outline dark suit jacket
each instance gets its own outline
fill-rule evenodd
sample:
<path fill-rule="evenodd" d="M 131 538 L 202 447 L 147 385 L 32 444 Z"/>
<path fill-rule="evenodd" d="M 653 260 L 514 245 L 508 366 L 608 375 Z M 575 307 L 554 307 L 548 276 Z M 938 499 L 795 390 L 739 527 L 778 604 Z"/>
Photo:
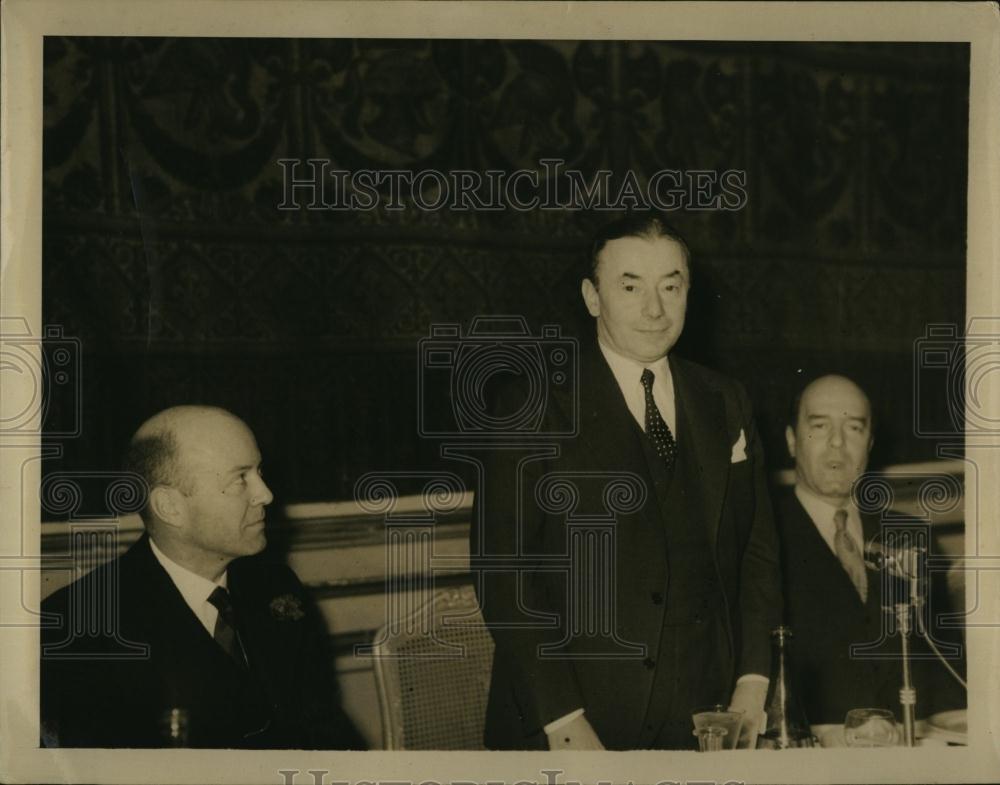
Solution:
<path fill-rule="evenodd" d="M 328 658 L 324 654 L 322 627 L 295 574 L 285 566 L 271 565 L 256 557 L 235 560 L 229 567 L 228 585 L 252 672 L 239 669 L 198 620 L 155 557 L 145 535 L 124 554 L 50 596 L 41 607 L 55 626 L 43 627 L 41 681 L 42 741 L 46 746 L 79 747 L 155 747 L 167 744 L 161 717 L 172 708 L 184 708 L 189 719 L 189 745 L 199 747 L 278 748 L 342 748 L 361 744 L 340 708 Z M 101 607 L 113 609 L 118 619 L 110 625 Z M 108 594 L 108 586 L 118 585 L 117 597 Z"/>
<path fill-rule="evenodd" d="M 574 635 L 568 647 L 573 659 L 538 658 L 538 647 L 566 637 L 567 598 L 566 575 L 551 571 L 527 570 L 520 581 L 511 571 L 484 570 L 479 593 L 482 610 L 496 643 L 485 735 L 488 748 L 544 747 L 543 726 L 580 706 L 608 749 L 644 747 L 642 725 L 653 686 L 666 605 L 662 594 L 667 583 L 667 555 L 663 519 L 641 443 L 643 438 L 611 371 L 595 343 L 580 358 L 579 431 L 575 438 L 557 439 L 559 455 L 524 461 L 525 452 L 497 449 L 488 455 L 476 497 L 472 534 L 472 562 L 516 553 L 520 530 L 520 554 L 565 555 L 567 514 L 542 511 L 535 498 L 539 479 L 550 472 L 576 472 L 577 503 L 570 514 L 580 516 L 605 514 L 604 483 L 578 473 L 629 473 L 646 485 L 646 500 L 637 511 L 617 515 L 614 564 L 616 631 L 621 640 L 646 646 L 646 656 L 613 659 L 605 656 L 606 641 Z M 747 672 L 770 673 L 769 631 L 782 619 L 777 545 L 766 486 L 761 448 L 747 396 L 739 384 L 694 363 L 670 357 L 676 397 L 687 413 L 677 438 L 690 441 L 696 453 L 700 486 L 692 496 L 701 506 L 728 612 L 729 652 L 691 652 L 692 659 L 720 669 L 731 678 Z M 573 402 L 569 395 L 554 398 L 547 407 L 543 427 L 547 432 L 572 430 Z M 510 626 L 529 619 L 518 607 L 548 615 L 559 627 L 527 629 Z M 524 389 L 507 390 L 496 407 L 501 412 L 524 401 Z M 746 460 L 731 463 L 732 451 L 743 434 Z"/>
<path fill-rule="evenodd" d="M 848 710 L 867 707 L 888 708 L 901 720 L 899 690 L 901 683 L 900 645 L 898 636 L 883 636 L 883 598 L 891 591 L 880 573 L 868 572 L 868 600 L 863 603 L 835 554 L 831 551 L 791 489 L 781 493 L 775 510 L 781 544 L 786 620 L 794 635 L 792 652 L 794 684 L 802 696 L 806 714 L 811 724 L 842 723 Z M 923 658 L 914 663 L 913 678 L 918 694 L 917 716 L 964 705 L 963 695 L 939 663 Z M 877 516 L 861 515 L 866 543 L 879 532 L 880 522 Z M 850 655 L 851 645 L 877 644 L 864 658 Z M 932 607 L 935 613 L 946 610 L 941 592 L 935 591 Z M 925 657 L 929 651 L 914 639 L 914 650 Z"/>

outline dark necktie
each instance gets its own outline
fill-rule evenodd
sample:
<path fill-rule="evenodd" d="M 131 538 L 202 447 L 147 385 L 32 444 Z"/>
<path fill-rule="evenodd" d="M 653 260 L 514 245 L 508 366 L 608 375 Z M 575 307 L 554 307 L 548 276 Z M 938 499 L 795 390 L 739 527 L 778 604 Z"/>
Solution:
<path fill-rule="evenodd" d="M 853 537 L 847 531 L 846 527 L 848 516 L 847 510 L 840 508 L 834 513 L 835 535 L 834 539 L 835 553 L 857 590 L 862 602 L 866 602 L 867 588 L 867 578 L 863 558 Z"/>
<path fill-rule="evenodd" d="M 230 657 L 241 666 L 247 666 L 248 662 L 237 630 L 235 614 L 228 591 L 223 587 L 217 586 L 207 600 L 218 609 L 218 615 L 214 630 L 213 637 Z"/>
<path fill-rule="evenodd" d="M 677 444 L 669 427 L 662 417 L 656 405 L 653 395 L 653 385 L 655 377 L 652 371 L 644 369 L 641 378 L 645 393 L 645 432 L 652 442 L 657 453 L 664 461 L 668 468 L 672 468 L 676 460 L 677 454 Z"/>

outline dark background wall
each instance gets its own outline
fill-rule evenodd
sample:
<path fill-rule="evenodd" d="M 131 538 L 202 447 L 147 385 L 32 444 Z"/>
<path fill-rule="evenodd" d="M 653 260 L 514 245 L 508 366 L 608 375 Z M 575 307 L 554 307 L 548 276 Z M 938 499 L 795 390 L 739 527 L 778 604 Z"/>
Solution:
<path fill-rule="evenodd" d="M 438 443 L 417 437 L 417 341 L 437 322 L 468 323 L 477 314 L 522 314 L 534 330 L 558 323 L 567 335 L 590 329 L 577 294 L 589 234 L 609 217 L 592 211 L 281 211 L 281 158 L 330 158 L 335 169 L 537 169 L 539 159 L 552 156 L 581 171 L 635 172 L 641 180 L 658 169 L 746 170 L 748 203 L 739 211 L 676 211 L 671 220 L 689 239 L 700 268 L 684 340 L 676 350 L 744 380 L 756 405 L 772 465 L 786 464 L 781 433 L 788 400 L 804 377 L 834 369 L 852 374 L 871 392 L 879 417 L 877 463 L 933 458 L 935 443 L 913 434 L 914 344 L 930 324 L 964 322 L 968 51 L 965 44 L 789 44 L 621 42 L 53 38 L 45 44 L 43 319 L 82 341 L 81 436 L 59 441 L 63 457 L 47 461 L 48 470 L 113 468 L 131 431 L 148 415 L 170 404 L 200 401 L 230 407 L 256 430 L 279 502 L 349 498 L 354 481 L 363 471 L 439 467 Z M 921 393 L 925 419 L 947 424 L 946 387 L 934 378 Z M 57 393 L 51 402 L 50 431 L 74 419 L 71 395 Z M 449 405 L 437 388 L 431 406 Z"/>

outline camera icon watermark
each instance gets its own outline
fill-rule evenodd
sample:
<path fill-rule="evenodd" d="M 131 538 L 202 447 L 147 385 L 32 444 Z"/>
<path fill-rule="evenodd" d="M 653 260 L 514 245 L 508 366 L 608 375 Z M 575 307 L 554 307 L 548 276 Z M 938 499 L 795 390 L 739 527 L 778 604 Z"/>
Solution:
<path fill-rule="evenodd" d="M 986 396 L 991 376 L 993 385 L 1000 384 L 1000 317 L 975 317 L 970 319 L 964 335 L 960 334 L 959 326 L 952 324 L 932 324 L 927 326 L 926 334 L 914 342 L 913 386 L 914 396 L 914 432 L 916 436 L 929 438 L 975 436 L 1000 436 L 1000 411 L 991 408 Z M 941 420 L 940 392 L 945 394 L 946 418 Z"/>
<path fill-rule="evenodd" d="M 897 660 L 901 656 L 899 650 L 883 648 L 886 641 L 906 632 L 900 624 L 897 608 L 902 604 L 909 606 L 918 631 L 934 650 L 909 653 L 910 659 L 960 658 L 964 647 L 938 636 L 941 631 L 958 626 L 964 616 L 962 601 L 945 594 L 957 557 L 947 554 L 933 532 L 935 525 L 953 523 L 962 516 L 965 493 L 962 475 L 944 467 L 936 472 L 894 471 L 890 474 L 864 473 L 852 486 L 852 498 L 860 514 L 878 518 L 878 528 L 862 545 L 862 556 L 869 573 L 869 591 L 878 590 L 883 613 L 879 640 L 851 644 L 851 658 Z"/>
<path fill-rule="evenodd" d="M 418 433 L 424 438 L 539 438 L 568 437 L 576 435 L 578 423 L 578 345 L 575 339 L 562 336 L 557 325 L 545 325 L 538 336 L 531 336 L 525 318 L 518 316 L 475 317 L 466 335 L 457 324 L 432 325 L 430 336 L 419 340 L 418 399 Z M 512 382 L 504 389 L 508 394 L 498 407 L 488 397 L 506 381 Z M 560 399 L 560 418 L 547 418 L 556 396 Z M 440 405 L 447 389 L 448 405 Z"/>
<path fill-rule="evenodd" d="M 22 317 L 0 317 L 0 373 L 4 399 L 0 414 L 0 433 L 6 436 L 37 436 L 43 433 L 48 437 L 71 438 L 81 435 L 81 348 L 79 339 L 65 336 L 59 325 L 46 326 L 40 336 L 32 333 L 27 320 Z M 50 417 L 53 402 L 57 397 L 65 411 L 57 424 Z"/>

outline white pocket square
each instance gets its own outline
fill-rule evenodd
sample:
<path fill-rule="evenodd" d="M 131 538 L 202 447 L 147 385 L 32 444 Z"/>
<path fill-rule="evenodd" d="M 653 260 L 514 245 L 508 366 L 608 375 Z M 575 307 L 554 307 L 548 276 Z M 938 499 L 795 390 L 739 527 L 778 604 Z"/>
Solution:
<path fill-rule="evenodd" d="M 746 441 L 745 434 L 742 428 L 741 429 L 738 438 L 732 448 L 731 459 L 731 463 L 737 463 L 747 460 L 746 451 Z"/>

